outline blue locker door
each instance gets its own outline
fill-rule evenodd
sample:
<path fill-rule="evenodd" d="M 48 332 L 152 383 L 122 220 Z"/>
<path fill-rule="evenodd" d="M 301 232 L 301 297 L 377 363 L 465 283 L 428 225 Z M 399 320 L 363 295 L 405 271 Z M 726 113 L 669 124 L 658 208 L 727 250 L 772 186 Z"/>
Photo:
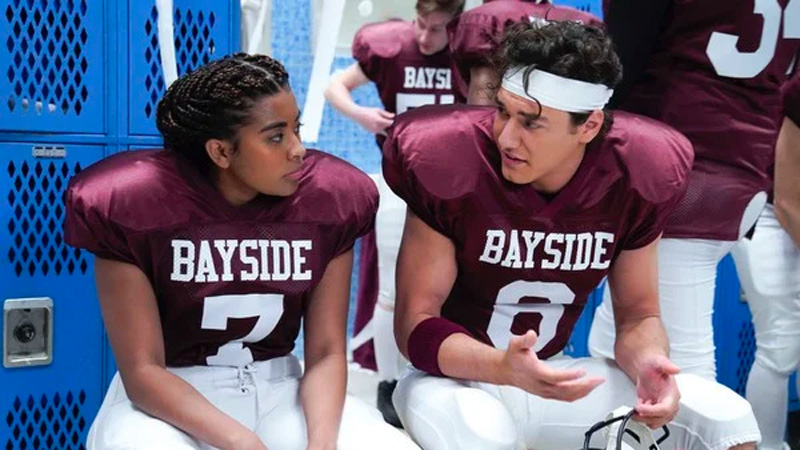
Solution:
<path fill-rule="evenodd" d="M 72 0 L 52 1 L 36 0 L 0 0 L 0 77 L 0 131 L 22 131 L 102 134 L 104 130 L 104 39 L 103 0 Z"/>
<path fill-rule="evenodd" d="M 713 321 L 715 338 L 717 369 L 717 378 L 719 382 L 744 395 L 748 375 L 754 359 L 755 349 L 755 340 L 751 316 L 748 306 L 741 301 L 740 288 L 734 263 L 730 256 L 726 256 L 720 263 L 718 269 Z"/>
<path fill-rule="evenodd" d="M 129 34 L 128 73 L 130 90 L 129 107 L 129 126 L 131 135 L 158 135 L 155 120 L 156 107 L 165 90 L 162 70 L 157 28 L 158 12 L 153 2 L 131 2 L 129 4 Z M 183 75 L 210 61 L 238 51 L 238 40 L 232 36 L 238 36 L 238 22 L 234 16 L 230 7 L 234 2 L 238 8 L 238 2 L 211 0 L 175 0 L 173 14 L 175 53 L 179 75 Z"/>
<path fill-rule="evenodd" d="M 101 401 L 103 339 L 100 315 L 94 287 L 91 255 L 64 245 L 62 226 L 64 215 L 63 195 L 67 182 L 72 175 L 103 156 L 103 146 L 65 145 L 66 157 L 55 159 L 41 159 L 31 156 L 35 144 L 13 143 L 0 143 L 0 200 L 3 205 L 0 210 L 0 302 L 10 298 L 49 297 L 53 300 L 53 359 L 50 365 L 26 368 L 0 369 L 0 448 L 9 450 L 38 448 L 82 449 L 88 429 Z"/>

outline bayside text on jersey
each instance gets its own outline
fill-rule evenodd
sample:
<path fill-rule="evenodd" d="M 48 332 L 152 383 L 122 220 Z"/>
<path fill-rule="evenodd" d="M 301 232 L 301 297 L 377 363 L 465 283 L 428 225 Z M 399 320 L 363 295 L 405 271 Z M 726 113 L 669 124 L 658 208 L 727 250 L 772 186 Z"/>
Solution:
<path fill-rule="evenodd" d="M 384 147 L 383 173 L 388 184 L 425 223 L 455 243 L 458 275 L 442 310 L 442 316 L 467 328 L 478 340 L 505 349 L 512 333 L 521 334 L 531 328 L 540 335 L 535 349 L 543 359 L 562 351 L 589 295 L 607 273 L 621 251 L 641 248 L 658 238 L 674 204 L 682 197 L 693 156 L 691 146 L 682 135 L 655 121 L 624 113 L 617 115 L 609 135 L 590 144 L 581 165 L 569 183 L 549 201 L 529 185 L 516 185 L 502 178 L 500 155 L 491 135 L 495 108 L 456 106 L 420 107 L 397 120 Z"/>

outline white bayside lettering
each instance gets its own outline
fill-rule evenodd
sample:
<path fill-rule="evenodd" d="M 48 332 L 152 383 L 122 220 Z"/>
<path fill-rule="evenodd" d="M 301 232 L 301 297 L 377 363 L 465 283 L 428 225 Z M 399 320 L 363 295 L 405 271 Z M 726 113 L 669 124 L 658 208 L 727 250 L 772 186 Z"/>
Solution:
<path fill-rule="evenodd" d="M 600 270 L 608 269 L 611 262 L 613 244 L 615 240 L 614 234 L 600 231 L 577 233 L 546 233 L 538 231 L 513 229 L 509 231 L 494 229 L 488 229 L 486 233 L 484 248 L 479 261 L 494 265 L 500 264 L 504 267 L 529 269 L 539 267 L 546 270 L 581 271 L 589 269 Z"/>
<path fill-rule="evenodd" d="M 452 76 L 450 68 L 440 68 L 422 67 L 404 66 L 404 80 L 403 89 L 433 89 L 450 90 L 452 85 Z"/>
<path fill-rule="evenodd" d="M 313 276 L 312 271 L 308 266 L 307 258 L 313 247 L 313 240 L 265 240 L 247 239 L 241 240 L 231 239 L 201 240 L 199 243 L 181 239 L 173 239 L 171 243 L 173 260 L 171 276 L 171 281 L 206 283 L 222 281 L 253 281 L 257 279 L 261 281 L 304 281 L 311 280 Z M 238 272 L 233 271 L 234 266 L 242 267 Z"/>

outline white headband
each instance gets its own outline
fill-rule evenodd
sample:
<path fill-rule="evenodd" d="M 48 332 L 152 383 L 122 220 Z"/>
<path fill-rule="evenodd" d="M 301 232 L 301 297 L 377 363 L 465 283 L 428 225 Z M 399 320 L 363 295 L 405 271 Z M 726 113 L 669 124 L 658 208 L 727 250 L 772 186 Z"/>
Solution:
<path fill-rule="evenodd" d="M 508 91 L 524 98 L 534 99 L 544 106 L 568 112 L 585 113 L 604 108 L 614 91 L 603 84 L 597 84 L 566 78 L 536 69 L 532 70 L 528 76 L 527 92 L 525 88 L 524 74 L 525 67 L 514 67 L 507 70 L 501 86 Z"/>

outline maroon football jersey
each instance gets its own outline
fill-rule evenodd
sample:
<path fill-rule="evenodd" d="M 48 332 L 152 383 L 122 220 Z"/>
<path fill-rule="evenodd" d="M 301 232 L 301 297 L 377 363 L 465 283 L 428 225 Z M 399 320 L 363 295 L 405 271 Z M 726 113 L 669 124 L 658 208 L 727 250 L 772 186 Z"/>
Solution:
<path fill-rule="evenodd" d="M 591 14 L 567 7 L 550 5 L 546 2 L 541 3 L 524 1 L 505 0 L 491 2 L 466 11 L 448 24 L 449 44 L 457 70 L 455 74 L 458 80 L 456 86 L 465 90 L 459 94 L 466 97 L 470 79 L 470 67 L 488 65 L 490 57 L 498 45 L 506 26 L 511 23 L 525 20 L 533 22 L 565 21 L 572 20 L 595 26 L 602 26 L 602 21 Z"/>
<path fill-rule="evenodd" d="M 71 245 L 85 249 L 101 257 L 137 265 L 150 279 L 158 302 L 168 366 L 205 365 L 239 365 L 286 355 L 292 350 L 309 297 L 332 259 L 350 249 L 357 237 L 371 229 L 377 208 L 377 189 L 366 175 L 340 159 L 309 149 L 297 191 L 289 197 L 259 196 L 239 208 L 228 203 L 208 180 L 176 153 L 168 151 L 140 151 L 117 154 L 88 168 L 72 180 L 67 195 L 66 241 Z"/>
<path fill-rule="evenodd" d="M 649 119 L 623 113 L 617 115 L 609 136 L 592 143 L 572 180 L 549 201 L 529 185 L 515 185 L 502 177 L 500 156 L 491 134 L 495 112 L 493 108 L 457 105 L 419 108 L 397 120 L 384 147 L 383 172 L 388 184 L 422 220 L 455 243 L 458 275 L 442 310 L 442 316 L 466 327 L 475 338 L 504 349 L 513 333 L 519 335 L 532 328 L 540 335 L 535 349 L 542 359 L 562 351 L 589 295 L 608 272 L 619 252 L 643 247 L 657 239 L 672 208 L 682 195 L 693 158 L 690 144 L 680 133 Z"/>
<path fill-rule="evenodd" d="M 756 192 L 769 188 L 769 168 L 772 163 L 780 113 L 780 88 L 800 46 L 800 6 L 797 0 L 738 0 L 675 0 L 646 70 L 622 105 L 623 109 L 661 120 L 686 135 L 694 146 L 696 157 L 686 196 L 667 225 L 665 237 L 737 240 L 744 208 Z"/>
<path fill-rule="evenodd" d="M 352 45 L 353 56 L 366 76 L 375 83 L 382 103 L 387 111 L 400 114 L 411 108 L 429 104 L 447 104 L 455 102 L 450 52 L 447 48 L 433 55 L 422 55 L 415 39 L 413 23 L 399 20 L 392 20 L 385 22 L 365 25 L 357 32 Z"/>
<path fill-rule="evenodd" d="M 783 88 L 783 107 L 784 115 L 790 119 L 800 127 L 800 72 L 799 70 L 789 82 L 787 82 Z"/>

